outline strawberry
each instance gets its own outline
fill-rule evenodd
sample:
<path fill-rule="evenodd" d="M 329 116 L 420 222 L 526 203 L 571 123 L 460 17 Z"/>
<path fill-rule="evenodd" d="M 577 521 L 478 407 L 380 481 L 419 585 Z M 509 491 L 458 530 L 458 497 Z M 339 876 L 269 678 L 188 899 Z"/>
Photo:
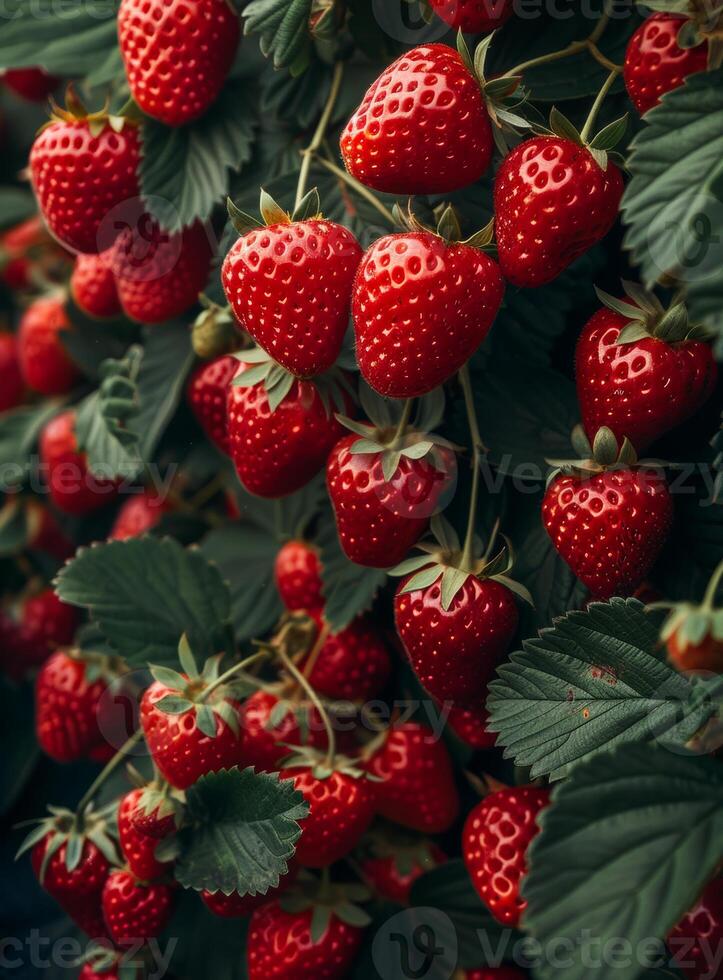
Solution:
<path fill-rule="evenodd" d="M 316 657 L 307 679 L 318 693 L 332 699 L 365 702 L 380 695 L 388 681 L 392 668 L 389 654 L 370 617 L 360 615 L 347 627 L 337 633 L 329 633 Z M 322 616 L 318 612 L 315 617 L 318 627 L 322 626 Z"/>
<path fill-rule="evenodd" d="M 269 385 L 284 373 L 281 368 L 274 368 L 268 360 L 263 366 L 269 369 L 265 385 L 257 375 L 258 363 L 249 370 L 249 353 L 244 355 L 248 363 L 241 363 L 228 395 L 228 430 L 230 453 L 242 484 L 250 493 L 267 498 L 278 498 L 293 493 L 309 482 L 324 465 L 333 446 L 343 433 L 342 427 L 322 397 L 316 382 L 296 380 L 287 374 L 278 386 L 269 390 Z M 346 395 L 338 396 L 347 411 L 351 403 Z"/>
<path fill-rule="evenodd" d="M 17 95 L 31 102 L 43 102 L 60 83 L 60 79 L 45 72 L 42 68 L 36 67 L 6 69 L 0 75 L 1 81 Z"/>
<path fill-rule="evenodd" d="M 239 366 L 238 359 L 228 355 L 223 355 L 209 362 L 201 364 L 192 374 L 187 387 L 187 400 L 194 414 L 210 441 L 225 454 L 229 453 L 227 426 L 227 404 L 229 397 L 229 386 Z"/>
<path fill-rule="evenodd" d="M 608 233 L 615 222 L 624 187 L 622 176 L 617 166 L 605 157 L 605 170 L 588 145 L 571 140 L 568 136 L 551 135 L 537 136 L 523 142 L 506 156 L 496 174 L 494 188 L 495 227 L 500 267 L 505 278 L 515 286 L 538 287 L 553 280 Z"/>
<path fill-rule="evenodd" d="M 723 619 L 720 608 L 715 608 L 715 600 L 723 575 L 723 561 L 715 571 L 708 585 L 702 602 L 698 605 L 687 602 L 670 603 L 657 601 L 648 608 L 666 608 L 671 611 L 661 630 L 661 639 L 666 646 L 669 659 L 679 671 L 703 671 L 723 674 Z"/>
<path fill-rule="evenodd" d="M 40 435 L 40 459 L 52 500 L 57 508 L 69 514 L 84 515 L 105 505 L 117 493 L 119 485 L 117 481 L 97 477 L 88 471 L 85 453 L 79 452 L 75 431 L 75 411 L 68 410 L 57 415 L 46 424 Z"/>
<path fill-rule="evenodd" d="M 375 785 L 377 810 L 380 815 L 405 827 L 429 834 L 441 833 L 449 829 L 457 818 L 459 811 L 459 798 L 454 780 L 451 760 L 445 746 L 429 727 L 415 722 L 394 724 L 388 731 L 385 742 L 368 760 L 365 767 L 369 773 L 382 781 Z"/>
<path fill-rule="evenodd" d="M 375 854 L 362 861 L 361 866 L 365 878 L 380 896 L 394 902 L 405 905 L 409 904 L 411 890 L 414 883 L 424 873 L 446 862 L 447 856 L 439 847 L 426 841 L 397 840 L 394 836 L 390 841 L 383 840 L 375 845 Z"/>
<path fill-rule="evenodd" d="M 224 918 L 245 918 L 249 916 L 258 908 L 267 904 L 288 889 L 293 883 L 296 878 L 296 869 L 292 868 L 283 876 L 276 888 L 270 888 L 266 894 L 246 895 L 240 895 L 236 892 L 226 895 L 220 891 L 213 893 L 206 891 L 201 891 L 200 895 L 201 899 L 206 906 L 214 915 Z"/>
<path fill-rule="evenodd" d="M 495 967 L 485 967 L 468 970 L 464 973 L 465 980 L 527 980 L 528 974 L 512 966 L 499 966 Z"/>
<path fill-rule="evenodd" d="M 59 762 L 69 762 L 86 757 L 105 744 L 98 722 L 99 703 L 106 690 L 108 678 L 98 666 L 60 651 L 53 654 L 42 666 L 35 683 L 36 735 L 41 748 L 47 755 Z"/>
<path fill-rule="evenodd" d="M 709 980 L 712 976 L 711 953 L 714 957 L 723 945 L 723 878 L 717 877 L 706 886 L 698 902 L 673 930 L 668 939 L 668 944 L 673 954 L 672 966 L 676 967 L 691 980 Z M 691 939 L 694 945 L 690 949 Z"/>
<path fill-rule="evenodd" d="M 167 792 L 152 785 L 142 787 L 140 793 L 133 799 L 133 805 L 130 809 L 130 824 L 140 834 L 148 838 L 158 841 L 174 833 L 182 818 L 183 809 L 181 804 Z"/>
<path fill-rule="evenodd" d="M 69 253 L 52 238 L 39 214 L 35 214 L 31 217 L 0 234 L 0 279 L 7 284 L 10 289 L 21 291 L 28 290 L 42 282 L 49 281 L 59 281 L 65 278 L 66 267 L 70 258 Z"/>
<path fill-rule="evenodd" d="M 107 540 L 124 540 L 141 536 L 155 527 L 170 508 L 169 502 L 152 487 L 144 487 L 140 494 L 134 494 L 121 505 L 110 533 Z"/>
<path fill-rule="evenodd" d="M 429 231 L 415 231 L 386 236 L 376 241 L 366 252 L 358 271 L 352 305 L 359 367 L 367 383 L 381 395 L 396 398 L 407 398 L 425 394 L 443 383 L 464 365 L 484 340 L 498 312 L 504 292 L 503 279 L 495 262 L 476 247 L 445 239 Z"/>
<path fill-rule="evenodd" d="M 135 228 L 127 227 L 119 234 L 112 251 L 111 264 L 120 303 L 124 312 L 130 319 L 147 324 L 161 323 L 180 315 L 197 303 L 199 294 L 206 285 L 213 253 L 208 230 L 198 221 L 181 232 L 171 233 L 164 231 L 153 216 L 143 215 Z"/>
<path fill-rule="evenodd" d="M 17 343 L 17 349 L 20 366 L 24 381 L 30 388 L 44 395 L 59 395 L 68 393 L 79 379 L 81 374 L 61 343 L 61 335 L 70 330 L 70 324 L 66 314 L 63 299 L 57 295 L 37 299 L 28 307 L 20 322 Z"/>
<path fill-rule="evenodd" d="M 478 34 L 496 30 L 510 18 L 513 12 L 513 0 L 429 0 L 431 7 L 440 18 L 452 27 L 465 33 Z"/>
<path fill-rule="evenodd" d="M 122 869 L 111 872 L 104 885 L 102 895 L 102 911 L 111 938 L 117 946 L 140 944 L 158 936 L 165 928 L 172 914 L 174 893 L 172 886 L 158 882 L 145 885 L 130 872 Z"/>
<path fill-rule="evenodd" d="M 645 578 L 655 562 L 664 544 L 673 521 L 673 502 L 665 477 L 660 470 L 637 465 L 637 456 L 627 439 L 620 450 L 611 431 L 603 427 L 596 436 L 591 459 L 578 464 L 561 461 L 560 475 L 552 477 L 543 501 L 542 511 L 543 523 L 557 551 L 596 598 L 607 599 L 615 595 L 630 595 Z"/>
<path fill-rule="evenodd" d="M 132 98 L 146 114 L 170 126 L 181 126 L 203 115 L 219 95 L 234 59 L 239 40 L 239 15 L 225 0 L 180 0 L 148 3 L 137 0 L 122 0 L 118 12 L 119 45 Z"/>
<path fill-rule="evenodd" d="M 227 254 L 222 269 L 222 281 L 226 295 L 238 320 L 259 345 L 281 366 L 297 377 L 306 378 L 328 371 L 337 360 L 348 325 L 353 281 L 362 256 L 362 250 L 354 235 L 343 226 L 317 217 L 320 207 L 317 193 L 313 205 L 302 202 L 303 214 L 308 210 L 315 216 L 307 220 L 296 220 L 283 211 L 267 194 L 262 193 L 261 211 L 267 226 L 254 226 L 247 230 L 250 220 L 240 226 L 244 232 Z"/>
<path fill-rule="evenodd" d="M 5 412 L 22 404 L 25 394 L 25 382 L 21 371 L 18 353 L 18 345 L 15 335 L 6 331 L 0 331 L 0 412 Z"/>
<path fill-rule="evenodd" d="M 494 748 L 496 744 L 497 734 L 488 730 L 489 714 L 482 701 L 474 705 L 466 707 L 457 707 L 447 703 L 444 707 L 446 714 L 446 722 L 458 738 L 476 750 L 488 750 Z"/>
<path fill-rule="evenodd" d="M 299 540 L 293 540 L 283 544 L 276 557 L 274 567 L 274 580 L 284 606 L 290 611 L 305 610 L 312 611 L 321 609 L 324 603 L 322 592 L 321 567 L 318 551 L 311 545 Z"/>
<path fill-rule="evenodd" d="M 104 253 L 85 255 L 79 253 L 76 257 L 70 281 L 70 287 L 73 298 L 78 307 L 89 316 L 100 319 L 113 317 L 120 314 L 121 308 L 112 268 L 113 250 L 108 250 Z"/>
<path fill-rule="evenodd" d="M 576 370 L 578 397 L 586 433 L 591 440 L 600 427 L 608 426 L 620 443 L 626 436 L 639 452 L 694 414 L 711 395 L 715 387 L 717 372 L 714 356 L 709 345 L 695 338 L 701 329 L 689 323 L 684 305 L 676 303 L 666 312 L 658 300 L 633 284 L 626 283 L 627 298 L 620 300 L 598 291 L 606 306 L 593 315 L 581 333 L 576 350 Z"/>
<path fill-rule="evenodd" d="M 122 118 L 100 113 L 86 114 L 71 90 L 67 99 L 68 110 L 61 110 L 55 105 L 51 120 L 36 137 L 30 153 L 30 174 L 41 211 L 50 231 L 66 246 L 74 251 L 90 254 L 107 249 L 123 223 L 104 220 L 114 207 L 139 196 L 138 173 L 140 157 L 140 143 L 137 126 Z"/>
<path fill-rule="evenodd" d="M 169 866 L 169 862 L 160 862 L 153 855 L 161 837 L 175 830 L 174 814 L 170 814 L 170 826 L 166 823 L 161 824 L 161 829 L 166 830 L 166 834 L 162 833 L 158 836 L 145 834 L 137 826 L 135 820 L 138 809 L 143 797 L 144 790 L 139 788 L 126 793 L 121 799 L 118 810 L 118 830 L 120 846 L 130 871 L 139 879 L 148 881 L 161 877 Z"/>
<path fill-rule="evenodd" d="M 480 83 L 457 51 L 445 45 L 433 44 L 419 46 L 407 52 L 390 65 L 372 85 L 341 136 L 341 152 L 348 172 L 362 183 L 379 191 L 402 195 L 447 193 L 474 183 L 485 173 L 491 161 L 494 144 L 491 124 Z"/>
<path fill-rule="evenodd" d="M 357 925 L 349 924 L 332 912 L 322 935 L 318 937 L 312 936 L 312 919 L 316 910 L 309 908 L 299 911 L 285 911 L 280 902 L 273 901 L 254 911 L 250 920 L 247 944 L 247 964 L 249 980 L 342 980 L 354 964 L 363 938 L 363 929 Z"/>
<path fill-rule="evenodd" d="M 527 904 L 520 896 L 521 883 L 527 871 L 526 855 L 530 843 L 539 831 L 537 820 L 539 814 L 550 802 L 550 790 L 522 787 L 501 789 L 490 794 L 469 813 L 465 823 L 462 839 L 463 858 L 474 887 L 496 920 L 506 926 L 518 926 Z"/>
<path fill-rule="evenodd" d="M 78 980 L 119 980 L 119 976 L 118 969 L 111 965 L 107 970 L 104 965 L 102 970 L 95 970 L 93 963 L 84 963 L 78 975 Z"/>
<path fill-rule="evenodd" d="M 686 17 L 676 14 L 658 12 L 649 16 L 630 38 L 625 55 L 623 76 L 629 96 L 641 116 L 657 105 L 664 94 L 682 85 L 689 75 L 706 70 L 708 59 L 708 44 L 703 40 L 691 47 L 679 45 L 679 36 L 682 28 L 691 23 Z"/>
<path fill-rule="evenodd" d="M 34 595 L 27 598 L 22 605 L 21 624 L 27 638 L 48 656 L 58 647 L 71 645 L 80 619 L 79 612 L 75 607 L 63 602 L 56 594 L 52 588 L 47 588 Z"/>
<path fill-rule="evenodd" d="M 157 679 L 147 688 L 142 698 L 140 718 L 147 746 L 155 764 L 162 776 L 173 786 L 184 790 L 194 783 L 205 773 L 244 764 L 244 744 L 240 724 L 240 704 L 222 688 L 215 689 L 208 702 L 203 701 L 204 691 L 208 685 L 203 677 L 190 679 L 185 675 L 176 674 L 173 687 Z M 164 668 L 162 677 L 168 677 L 168 671 Z M 169 699 L 164 707 L 164 699 Z"/>

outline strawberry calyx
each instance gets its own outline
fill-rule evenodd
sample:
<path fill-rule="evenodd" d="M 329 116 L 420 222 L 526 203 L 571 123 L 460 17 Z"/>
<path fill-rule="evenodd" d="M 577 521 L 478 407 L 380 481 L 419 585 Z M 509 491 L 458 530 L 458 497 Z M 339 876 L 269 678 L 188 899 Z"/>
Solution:
<path fill-rule="evenodd" d="M 710 638 L 723 643 L 723 608 L 715 608 L 716 595 L 723 579 L 723 562 L 721 562 L 711 577 L 702 601 L 699 605 L 689 602 L 657 602 L 647 605 L 645 610 L 667 609 L 671 612 L 662 625 L 660 637 L 665 643 L 674 638 L 676 646 L 684 653 L 689 647 L 696 648 Z"/>
<path fill-rule="evenodd" d="M 233 387 L 251 387 L 263 383 L 272 415 L 289 394 L 295 382 L 300 380 L 272 359 L 268 353 L 258 346 L 249 350 L 240 351 L 232 355 L 248 367 L 235 376 L 231 383 Z M 332 403 L 339 412 L 345 412 L 347 408 L 344 392 L 354 398 L 354 390 L 347 375 L 338 367 L 333 367 L 328 371 L 311 379 L 301 379 L 306 384 L 313 385 L 321 400 L 328 418 L 332 413 Z"/>
<path fill-rule="evenodd" d="M 394 577 L 411 576 L 399 593 L 404 594 L 430 587 L 441 579 L 441 604 L 445 612 L 449 610 L 455 598 L 470 577 L 497 581 L 529 604 L 534 605 L 528 589 L 507 575 L 515 562 L 510 542 L 506 539 L 502 548 L 493 555 L 498 531 L 498 524 L 493 530 L 486 549 L 482 552 L 480 540 L 475 540 L 469 563 L 465 562 L 463 549 L 456 531 L 442 515 L 435 515 L 430 523 L 432 540 L 423 540 L 416 545 L 424 554 L 407 559 L 387 572 Z"/>
<path fill-rule="evenodd" d="M 144 786 L 136 804 L 136 812 L 142 817 L 153 818 L 159 822 L 167 817 L 172 817 L 175 828 L 179 829 L 182 823 L 184 814 L 184 807 L 182 801 L 170 789 L 169 784 L 164 782 L 162 788 L 152 783 Z"/>
<path fill-rule="evenodd" d="M 582 426 L 577 424 L 572 433 L 571 440 L 573 447 L 581 458 L 575 459 L 547 459 L 546 462 L 553 468 L 547 479 L 548 486 L 561 475 L 569 475 L 587 478 L 609 471 L 632 468 L 638 465 L 661 469 L 665 464 L 659 460 L 639 460 L 635 448 L 626 436 L 620 445 L 611 429 L 605 426 L 600 428 L 591 444 Z"/>
<path fill-rule="evenodd" d="M 645 5 L 652 10 L 668 14 L 677 14 L 684 18 L 676 38 L 679 48 L 690 49 L 708 41 L 708 70 L 719 68 L 723 62 L 723 8 L 718 4 L 701 3 L 696 0 L 679 0 L 671 5 L 670 0 L 652 0 Z"/>
<path fill-rule="evenodd" d="M 49 816 L 22 822 L 18 827 L 34 825 L 34 829 L 25 837 L 15 856 L 16 860 L 23 854 L 49 835 L 39 872 L 39 882 L 43 883 L 48 864 L 55 853 L 66 844 L 65 864 L 68 871 L 72 872 L 80 865 L 86 841 L 93 843 L 111 865 L 119 865 L 120 859 L 115 843 L 110 834 L 109 808 L 94 810 L 91 806 L 75 812 L 65 808 L 48 806 Z"/>
<path fill-rule="evenodd" d="M 434 208 L 433 212 L 435 220 L 434 226 L 426 224 L 419 219 L 413 212 L 411 199 L 409 199 L 405 210 L 397 203 L 393 206 L 392 213 L 396 224 L 404 231 L 414 233 L 423 232 L 434 235 L 442 239 L 447 245 L 460 244 L 479 249 L 481 251 L 491 251 L 494 234 L 494 217 L 484 227 L 464 240 L 458 215 L 453 205 L 442 203 Z"/>
<path fill-rule="evenodd" d="M 319 879 L 306 872 L 301 872 L 297 883 L 278 899 L 280 907 L 289 914 L 296 914 L 312 910 L 310 929 L 312 943 L 316 945 L 322 941 L 328 929 L 332 915 L 348 925 L 358 928 L 364 928 L 370 924 L 372 918 L 359 904 L 369 901 L 372 896 L 371 891 L 364 885 L 358 882 L 331 882 L 326 874 Z"/>
<path fill-rule="evenodd" d="M 65 96 L 65 107 L 61 108 L 53 98 L 49 98 L 51 113 L 50 118 L 40 127 L 39 132 L 56 122 L 72 122 L 85 121 L 92 136 L 97 137 L 107 125 L 116 133 L 120 133 L 126 125 L 138 126 L 140 119 L 130 106 L 123 107 L 120 113 L 110 113 L 108 99 L 100 110 L 89 112 L 87 108 L 78 95 L 72 82 L 67 85 Z"/>
<path fill-rule="evenodd" d="M 75 961 L 74 965 L 80 967 L 86 964 L 90 965 L 94 973 L 101 976 L 115 970 L 121 980 L 133 980 L 138 975 L 136 958 L 131 962 L 126 962 L 126 954 L 122 954 L 110 944 L 94 940 L 89 943 L 81 956 Z"/>
<path fill-rule="evenodd" d="M 293 753 L 282 762 L 282 771 L 286 769 L 308 769 L 315 779 L 322 780 L 329 778 L 336 773 L 342 774 L 354 779 L 363 779 L 373 782 L 379 782 L 379 778 L 359 768 L 355 761 L 344 755 L 335 754 L 332 760 L 328 754 L 309 745 L 302 746 L 286 745 Z"/>
<path fill-rule="evenodd" d="M 606 307 L 627 318 L 630 322 L 621 329 L 616 341 L 618 345 L 634 342 L 646 338 L 654 338 L 670 344 L 693 339 L 707 340 L 711 338 L 711 333 L 703 324 L 691 322 L 681 294 L 675 294 L 667 310 L 658 297 L 638 284 L 623 279 L 622 284 L 627 299 L 618 299 L 596 287 L 597 296 Z"/>
<path fill-rule="evenodd" d="M 231 199 L 227 197 L 227 209 L 230 221 L 238 233 L 242 236 L 258 228 L 311 220 L 323 220 L 319 191 L 315 187 L 306 194 L 292 212 L 286 211 L 262 188 L 260 194 L 259 210 L 261 215 L 260 219 L 238 208 Z"/>
<path fill-rule="evenodd" d="M 628 122 L 628 113 L 608 124 L 595 135 L 591 137 L 584 136 L 565 115 L 553 106 L 550 113 L 548 127 L 537 125 L 532 127 L 538 135 L 556 136 L 569 141 L 588 150 L 602 171 L 606 172 L 610 161 L 621 167 L 625 166 L 625 159 L 614 150 L 625 134 Z"/>
<path fill-rule="evenodd" d="M 228 304 L 224 308 L 211 300 L 204 294 L 200 294 L 199 300 L 203 308 L 194 322 L 191 336 L 193 349 L 197 356 L 204 360 L 207 360 L 237 351 L 242 341 L 239 331 L 239 325 Z"/>

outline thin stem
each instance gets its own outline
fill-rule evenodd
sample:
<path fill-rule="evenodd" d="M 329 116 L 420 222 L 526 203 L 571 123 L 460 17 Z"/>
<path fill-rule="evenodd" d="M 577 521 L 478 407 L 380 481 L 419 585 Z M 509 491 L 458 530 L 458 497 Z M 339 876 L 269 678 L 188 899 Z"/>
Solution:
<path fill-rule="evenodd" d="M 566 48 L 540 56 L 519 64 L 505 73 L 505 77 L 517 75 L 531 68 L 566 58 L 588 49 L 596 60 L 603 60 L 604 56 L 597 48 L 597 44 L 609 23 L 610 17 L 607 0 L 606 1 L 605 8 L 594 29 L 588 37 L 579 41 L 571 42 Z"/>
<path fill-rule="evenodd" d="M 302 160 L 297 187 L 295 207 L 298 207 L 305 195 L 312 161 L 312 157 L 323 141 L 327 127 L 330 121 L 341 87 L 344 69 L 343 62 L 337 62 L 334 68 L 330 91 L 323 112 L 309 146 L 302 153 Z"/>
<path fill-rule="evenodd" d="M 715 597 L 718 589 L 723 578 L 723 561 L 721 561 L 710 580 L 706 589 L 702 605 L 707 608 L 711 609 L 714 607 Z"/>
<path fill-rule="evenodd" d="M 303 674 L 307 679 L 310 678 L 317 660 L 326 642 L 330 633 L 330 628 L 328 623 L 324 622 L 313 646 L 307 658 L 303 668 Z"/>
<path fill-rule="evenodd" d="M 202 703 L 208 700 L 209 696 L 222 685 L 228 682 L 228 680 L 246 668 L 259 660 L 265 658 L 268 654 L 268 650 L 261 650 L 236 664 L 217 678 L 215 681 L 202 691 L 197 700 L 197 703 Z"/>
<path fill-rule="evenodd" d="M 143 737 L 143 731 L 140 726 L 127 740 L 105 766 L 90 786 L 79 802 L 76 811 L 81 819 L 85 811 L 98 791 L 124 758 Z"/>
<path fill-rule="evenodd" d="M 336 745 L 335 734 L 327 711 L 314 689 L 309 682 L 293 663 L 284 650 L 278 646 L 274 647 L 285 668 L 297 682 L 304 689 L 312 704 L 320 714 L 327 734 L 328 748 L 325 763 L 332 770 L 336 752 Z"/>
<path fill-rule="evenodd" d="M 609 75 L 597 96 L 582 130 L 580 135 L 583 142 L 587 141 L 591 133 L 599 112 L 606 97 L 619 74 L 619 69 L 615 68 Z"/>
<path fill-rule="evenodd" d="M 482 442 L 474 402 L 468 363 L 459 372 L 459 378 L 463 391 L 467 416 L 473 447 L 473 476 L 467 528 L 461 563 L 462 570 L 470 570 L 472 563 L 472 554 L 477 506 L 479 497 L 481 462 L 481 456 L 487 450 Z"/>
<path fill-rule="evenodd" d="M 405 402 L 401 417 L 397 427 L 392 445 L 396 447 L 400 444 L 405 434 L 411 415 L 414 402 L 414 398 L 408 398 Z"/>
<path fill-rule="evenodd" d="M 388 221 L 390 225 L 394 226 L 396 222 L 391 211 L 367 188 L 344 170 L 340 168 L 330 161 L 317 154 L 315 157 L 316 162 L 346 184 L 369 203 Z"/>

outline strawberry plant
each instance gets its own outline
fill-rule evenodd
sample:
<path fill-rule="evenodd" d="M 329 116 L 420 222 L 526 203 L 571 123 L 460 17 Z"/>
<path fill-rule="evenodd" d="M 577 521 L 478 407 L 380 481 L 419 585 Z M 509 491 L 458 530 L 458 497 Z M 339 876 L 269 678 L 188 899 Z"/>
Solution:
<path fill-rule="evenodd" d="M 723 7 L 694 0 L 518 2 L 487 0 L 73 0 L 41 10 L 34 0 L 16 0 L 0 17 L 0 699 L 4 970 L 28 978 L 324 980 L 714 980 L 723 976 L 723 439 L 718 361 L 723 357 Z"/>

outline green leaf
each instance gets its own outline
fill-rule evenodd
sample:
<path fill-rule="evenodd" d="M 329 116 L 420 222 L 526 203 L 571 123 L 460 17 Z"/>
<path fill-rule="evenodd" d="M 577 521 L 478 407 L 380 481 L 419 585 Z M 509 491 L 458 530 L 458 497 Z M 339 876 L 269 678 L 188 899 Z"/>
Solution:
<path fill-rule="evenodd" d="M 204 221 L 210 217 L 214 205 L 224 200 L 229 190 L 230 173 L 238 170 L 251 159 L 255 126 L 253 111 L 255 100 L 250 97 L 250 81 L 246 79 L 228 83 L 210 110 L 199 120 L 186 126 L 171 128 L 153 120 L 146 121 L 143 128 L 143 155 L 140 169 L 141 187 L 143 198 L 161 197 L 172 205 L 173 221 L 169 230 L 174 231 L 191 224 L 196 220 Z"/>
<path fill-rule="evenodd" d="M 589 942 L 599 948 L 624 936 L 633 950 L 652 938 L 664 939 L 686 912 L 691 909 L 723 857 L 723 775 L 720 764 L 711 759 L 670 752 L 659 748 L 628 745 L 579 767 L 556 789 L 552 806 L 541 814 L 542 831 L 529 850 L 529 873 L 523 884 L 523 895 L 529 903 L 524 924 L 541 944 L 567 938 L 565 980 L 589 980 Z M 635 956 L 626 964 L 616 961 L 615 976 L 619 980 L 636 980 L 643 966 Z M 560 977 L 559 969 L 544 959 L 537 966 L 535 976 L 545 980 Z"/>
<path fill-rule="evenodd" d="M 624 743 L 658 740 L 678 750 L 716 713 L 716 704 L 699 685 L 673 670 L 659 654 L 660 615 L 648 614 L 636 599 L 613 599 L 608 603 L 594 603 L 584 612 L 572 612 L 528 642 L 498 669 L 499 679 L 492 682 L 487 705 L 491 715 L 490 729 L 500 733 L 499 741 L 519 766 L 530 766 L 532 778 L 545 774 L 557 779 L 567 774 L 570 768 L 594 754 Z"/>
<path fill-rule="evenodd" d="M 132 666 L 149 662 L 175 667 L 178 661 L 177 649 L 181 635 L 185 633 L 197 655 L 206 658 L 225 648 L 227 627 L 230 619 L 230 595 L 218 569 L 208 563 L 199 551 L 185 549 L 174 539 L 145 538 L 103 543 L 80 549 L 74 558 L 61 570 L 56 581 L 58 596 L 70 604 L 87 608 L 107 639 Z"/>
<path fill-rule="evenodd" d="M 278 884 L 280 876 L 286 873 L 287 865 L 301 832 L 298 822 L 308 814 L 308 805 L 290 780 L 279 780 L 279 774 L 255 773 L 250 767 L 241 771 L 234 769 L 207 774 L 186 791 L 187 815 L 194 828 L 181 832 L 182 851 L 175 868 L 175 877 L 184 888 L 220 890 L 225 894 L 264 894 Z"/>
<path fill-rule="evenodd" d="M 334 519 L 330 513 L 323 517 L 317 539 L 321 554 L 323 593 L 326 600 L 325 616 L 334 633 L 344 629 L 360 614 L 370 609 L 378 592 L 386 582 L 387 574 L 385 570 L 362 567 L 350 561 L 342 551 Z"/>
<path fill-rule="evenodd" d="M 27 546 L 30 530 L 28 524 L 28 512 L 18 499 L 9 498 L 0 511 L 0 556 L 18 554 Z"/>
<path fill-rule="evenodd" d="M 23 188 L 11 186 L 1 186 L 0 191 L 0 229 L 5 229 L 13 226 L 27 219 L 36 213 L 37 207 L 34 196 L 30 191 Z"/>
<path fill-rule="evenodd" d="M 244 10 L 245 34 L 259 34 L 261 50 L 264 56 L 272 58 L 275 68 L 289 68 L 294 76 L 302 73 L 309 63 L 311 47 L 311 37 L 309 31 L 309 22 L 312 6 L 312 0 L 252 0 Z"/>
<path fill-rule="evenodd" d="M 30 464 L 30 453 L 43 427 L 59 410 L 60 406 L 57 401 L 44 401 L 37 405 L 23 407 L 4 413 L 0 416 L 0 490 L 6 491 L 20 486 L 26 478 Z"/>
<path fill-rule="evenodd" d="M 128 357 L 120 361 L 110 360 L 103 363 L 101 370 L 103 378 L 100 388 L 85 399 L 78 408 L 75 428 L 79 449 L 86 453 L 89 471 L 100 478 L 131 477 L 141 469 L 142 463 L 138 450 L 138 436 L 126 427 L 126 422 L 137 409 L 138 402 L 136 385 L 132 377 L 139 359 L 142 355 L 140 348 L 132 348 Z"/>

